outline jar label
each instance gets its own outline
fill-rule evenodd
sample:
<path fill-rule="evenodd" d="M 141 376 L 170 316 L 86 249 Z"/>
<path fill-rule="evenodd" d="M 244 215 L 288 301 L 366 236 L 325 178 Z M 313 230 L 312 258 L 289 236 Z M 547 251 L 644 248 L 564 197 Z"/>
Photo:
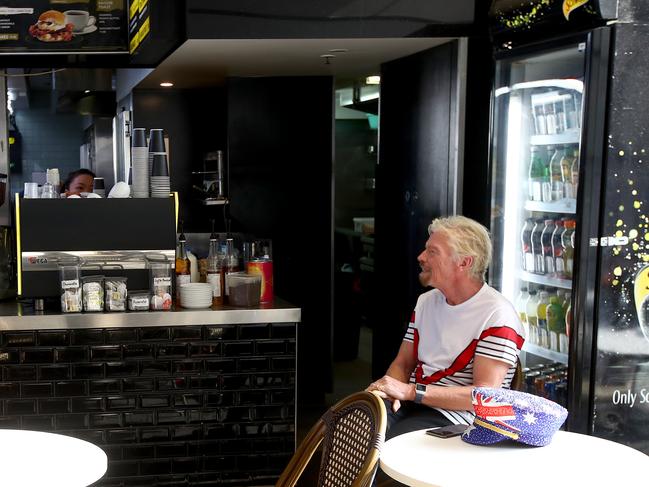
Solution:
<path fill-rule="evenodd" d="M 61 281 L 61 285 L 62 289 L 78 289 L 79 287 L 79 281 L 78 279 L 74 279 L 72 280 L 65 280 Z"/>
<path fill-rule="evenodd" d="M 154 276 L 153 281 L 154 286 L 171 286 L 171 277 L 155 277 Z"/>

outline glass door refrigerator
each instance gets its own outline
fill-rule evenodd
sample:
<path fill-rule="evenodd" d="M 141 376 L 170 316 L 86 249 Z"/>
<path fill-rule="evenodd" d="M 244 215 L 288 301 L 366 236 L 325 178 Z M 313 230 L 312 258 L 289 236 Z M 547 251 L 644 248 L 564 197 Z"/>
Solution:
<path fill-rule="evenodd" d="M 522 359 L 525 368 L 527 389 L 566 405 L 568 392 L 569 342 L 573 327 L 572 318 L 576 236 L 581 222 L 577 210 L 577 197 L 583 189 L 580 183 L 581 156 L 586 59 L 586 38 L 577 38 L 566 44 L 497 61 L 494 97 L 494 124 L 492 144 L 492 212 L 491 227 L 494 243 L 494 263 L 490 273 L 491 285 L 499 289 L 515 306 L 526 328 L 527 336 Z"/>
<path fill-rule="evenodd" d="M 575 34 L 497 50 L 492 106 L 490 143 L 491 229 L 495 252 L 488 282 L 514 303 L 528 334 L 521 356 L 527 390 L 565 405 L 569 411 L 566 429 L 618 441 L 649 453 L 649 325 L 649 217 L 647 193 L 649 186 L 649 145 L 647 141 L 649 84 L 638 66 L 649 64 L 649 22 L 598 27 Z"/>

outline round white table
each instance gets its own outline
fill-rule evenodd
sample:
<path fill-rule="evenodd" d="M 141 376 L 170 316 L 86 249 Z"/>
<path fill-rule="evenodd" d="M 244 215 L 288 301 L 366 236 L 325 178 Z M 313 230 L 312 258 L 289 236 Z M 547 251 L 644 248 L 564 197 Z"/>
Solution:
<path fill-rule="evenodd" d="M 500 487 L 540 487 L 584 485 L 590 487 L 626 485 L 646 485 L 649 480 L 649 456 L 629 447 L 596 437 L 560 431 L 555 434 L 551 444 L 544 447 L 531 447 L 513 442 L 504 442 L 489 446 L 478 446 L 463 442 L 460 437 L 442 439 L 426 435 L 424 429 L 396 437 L 386 442 L 381 451 L 380 466 L 383 471 L 396 480 L 407 485 L 417 487 L 474 487 L 478 485 L 492 485 Z"/>
<path fill-rule="evenodd" d="M 101 478 L 107 470 L 107 458 L 105 452 L 98 447 L 86 441 L 62 435 L 42 432 L 22 430 L 0 430 L 0 485 L 15 487 L 86 487 Z"/>

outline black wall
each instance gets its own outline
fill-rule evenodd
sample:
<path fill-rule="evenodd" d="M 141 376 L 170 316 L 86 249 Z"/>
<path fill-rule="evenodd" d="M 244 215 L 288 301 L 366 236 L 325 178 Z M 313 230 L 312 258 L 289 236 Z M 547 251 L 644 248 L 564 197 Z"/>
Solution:
<path fill-rule="evenodd" d="M 462 203 L 462 214 L 476 220 L 489 228 L 490 222 L 490 180 L 489 151 L 490 103 L 495 63 L 492 52 L 492 47 L 486 35 L 478 37 L 470 38 L 468 42 L 465 111 L 465 122 Z"/>
<path fill-rule="evenodd" d="M 228 140 L 233 228 L 273 239 L 275 294 L 302 308 L 302 321 L 299 334 L 298 365 L 300 372 L 297 400 L 303 403 L 321 402 L 331 382 L 332 239 L 332 199 L 333 79 L 329 77 L 275 77 L 271 78 L 233 78 L 228 83 Z"/>
<path fill-rule="evenodd" d="M 193 184 L 201 185 L 202 180 L 200 176 L 192 176 L 191 171 L 201 171 L 204 157 L 207 152 L 226 149 L 226 93 L 224 88 L 215 88 L 200 90 L 134 90 L 133 95 L 133 111 L 134 127 L 155 128 L 163 128 L 170 139 L 170 162 L 171 190 L 179 192 L 180 200 L 179 218 L 185 222 L 184 230 L 192 232 L 206 232 L 210 230 L 209 219 L 216 219 L 218 231 L 225 231 L 222 207 L 204 207 L 192 189 Z"/>
<path fill-rule="evenodd" d="M 377 377 L 383 374 L 396 354 L 418 295 L 424 290 L 418 283 L 419 267 L 416 260 L 428 237 L 427 226 L 433 218 L 450 213 L 448 180 L 449 172 L 449 141 L 451 126 L 451 107 L 454 100 L 456 69 L 456 43 L 449 43 L 435 48 L 384 64 L 381 71 L 380 136 L 379 164 L 377 169 L 376 236 L 375 260 L 377 297 L 373 351 L 372 375 Z"/>

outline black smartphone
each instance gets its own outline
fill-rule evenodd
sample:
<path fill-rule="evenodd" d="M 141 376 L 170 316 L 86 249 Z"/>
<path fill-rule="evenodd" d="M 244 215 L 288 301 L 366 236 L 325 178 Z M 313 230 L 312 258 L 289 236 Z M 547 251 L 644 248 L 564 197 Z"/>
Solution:
<path fill-rule="evenodd" d="M 465 431 L 468 426 L 463 424 L 456 424 L 428 430 L 427 429 L 426 434 L 437 437 L 442 438 L 449 438 L 461 435 Z"/>

